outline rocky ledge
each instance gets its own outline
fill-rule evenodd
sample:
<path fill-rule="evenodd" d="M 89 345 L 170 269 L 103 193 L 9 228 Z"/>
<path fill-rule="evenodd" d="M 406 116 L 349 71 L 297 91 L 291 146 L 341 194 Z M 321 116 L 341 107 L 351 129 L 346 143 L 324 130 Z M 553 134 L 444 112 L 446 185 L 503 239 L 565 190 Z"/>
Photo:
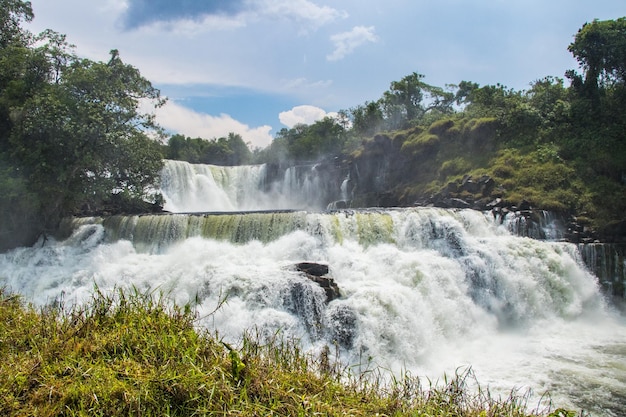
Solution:
<path fill-rule="evenodd" d="M 521 235 L 542 239 L 549 239 L 554 237 L 542 235 L 545 224 L 547 211 L 533 206 L 529 201 L 524 200 L 516 205 L 506 201 L 502 198 L 504 191 L 498 187 L 493 179 L 487 175 L 475 179 L 467 174 L 462 180 L 449 183 L 438 192 L 418 200 L 413 204 L 417 206 L 431 206 L 445 208 L 472 209 L 483 211 L 491 211 L 496 219 L 502 222 L 517 222 L 520 227 L 516 232 Z M 590 222 L 582 216 L 577 216 L 567 213 L 550 213 L 551 220 L 558 229 L 556 238 L 574 243 L 626 243 L 626 220 L 612 223 L 601 230 L 595 230 L 590 227 Z"/>

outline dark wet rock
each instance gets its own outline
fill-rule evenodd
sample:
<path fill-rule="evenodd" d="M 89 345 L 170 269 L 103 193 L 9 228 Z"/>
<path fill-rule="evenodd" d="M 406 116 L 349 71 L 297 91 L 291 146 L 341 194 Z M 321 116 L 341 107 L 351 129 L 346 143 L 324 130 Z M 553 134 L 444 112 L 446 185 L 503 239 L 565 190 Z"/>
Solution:
<path fill-rule="evenodd" d="M 310 262 L 303 262 L 296 264 L 296 269 L 301 272 L 311 275 L 320 277 L 325 275 L 329 273 L 329 269 L 328 265 L 318 263 Z"/>
<path fill-rule="evenodd" d="M 486 208 L 490 209 L 497 208 L 501 207 L 502 203 L 502 199 L 501 198 L 497 198 L 486 204 Z"/>
<path fill-rule="evenodd" d="M 529 202 L 526 200 L 522 200 L 522 201 L 519 206 L 519 210 L 522 211 L 526 211 L 531 210 L 531 206 Z"/>
<path fill-rule="evenodd" d="M 283 306 L 290 312 L 300 319 L 309 334 L 314 339 L 320 338 L 321 320 L 324 304 L 315 297 L 314 287 L 302 281 L 292 282 L 289 291 L 283 294 Z"/>
<path fill-rule="evenodd" d="M 353 347 L 354 339 L 357 332 L 357 317 L 355 313 L 351 308 L 344 304 L 340 304 L 333 308 L 329 308 L 327 315 L 328 331 L 331 341 L 344 348 L 349 349 Z"/>
<path fill-rule="evenodd" d="M 298 271 L 303 273 L 305 277 L 314 282 L 324 289 L 326 296 L 326 301 L 329 302 L 341 297 L 341 294 L 338 286 L 335 282 L 333 278 L 324 276 L 330 271 L 328 265 L 311 262 L 302 262 L 295 265 Z"/>
<path fill-rule="evenodd" d="M 321 286 L 324 290 L 326 294 L 326 301 L 330 302 L 338 298 L 340 298 L 341 294 L 338 286 L 332 278 L 326 277 L 322 277 L 305 274 L 307 278 Z"/>

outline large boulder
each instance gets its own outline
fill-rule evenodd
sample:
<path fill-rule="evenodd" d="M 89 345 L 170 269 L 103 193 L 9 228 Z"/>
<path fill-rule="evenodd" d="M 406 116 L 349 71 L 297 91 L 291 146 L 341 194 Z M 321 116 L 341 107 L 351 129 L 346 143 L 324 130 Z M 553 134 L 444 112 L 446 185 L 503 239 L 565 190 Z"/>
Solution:
<path fill-rule="evenodd" d="M 311 275 L 319 277 L 323 276 L 329 273 L 329 269 L 328 265 L 318 263 L 310 262 L 303 262 L 296 264 L 296 269 L 301 272 Z"/>
<path fill-rule="evenodd" d="M 321 286 L 324 290 L 326 294 L 326 301 L 329 302 L 340 297 L 341 295 L 338 285 L 335 282 L 333 278 L 324 276 L 330 271 L 328 265 L 311 262 L 302 262 L 295 265 L 297 271 L 302 272 L 307 278 Z"/>

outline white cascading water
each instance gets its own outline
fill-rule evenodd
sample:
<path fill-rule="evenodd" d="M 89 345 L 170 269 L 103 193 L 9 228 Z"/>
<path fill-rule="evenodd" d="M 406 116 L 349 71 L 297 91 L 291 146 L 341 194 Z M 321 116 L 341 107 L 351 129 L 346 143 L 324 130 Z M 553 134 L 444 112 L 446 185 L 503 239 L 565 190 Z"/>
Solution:
<path fill-rule="evenodd" d="M 266 165 L 221 166 L 198 164 L 191 164 L 186 162 L 167 160 L 161 175 L 162 180 L 161 191 L 165 200 L 164 209 L 172 213 L 191 212 L 221 212 L 298 209 L 318 209 L 321 205 L 318 191 L 320 186 L 314 167 L 291 167 L 286 170 L 282 180 L 272 184 L 266 184 Z"/>
<path fill-rule="evenodd" d="M 298 339 L 304 348 L 315 354 L 328 344 L 353 371 L 380 366 L 398 374 L 405 371 L 434 380 L 470 367 L 483 387 L 506 397 L 511 390 L 533 390 L 527 406 L 534 409 L 543 393 L 549 392 L 555 406 L 589 410 L 595 416 L 621 416 L 626 402 L 626 322 L 603 299 L 595 277 L 584 268 L 575 245 L 514 236 L 490 215 L 468 210 L 413 208 L 403 209 L 324 212 L 269 212 L 218 214 L 184 214 L 77 219 L 68 222 L 74 231 L 70 239 L 17 249 L 0 256 L 0 284 L 40 306 L 62 298 L 66 304 L 87 302 L 96 286 L 102 291 L 133 287 L 141 291 L 163 292 L 178 304 L 193 303 L 201 320 L 198 325 L 217 330 L 224 339 L 236 343 L 245 331 Z M 326 263 L 343 296 L 326 304 L 324 290 L 295 271 L 292 265 L 301 261 Z M 212 314 L 223 298 L 226 302 Z"/>

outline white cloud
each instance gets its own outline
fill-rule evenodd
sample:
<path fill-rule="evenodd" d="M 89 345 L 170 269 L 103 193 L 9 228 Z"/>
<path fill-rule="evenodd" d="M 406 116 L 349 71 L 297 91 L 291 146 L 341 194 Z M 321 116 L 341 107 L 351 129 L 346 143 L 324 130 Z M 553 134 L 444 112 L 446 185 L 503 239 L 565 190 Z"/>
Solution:
<path fill-rule="evenodd" d="M 332 54 L 328 55 L 327 58 L 330 61 L 342 60 L 345 56 L 353 52 L 358 47 L 368 42 L 376 42 L 378 39 L 374 32 L 374 26 L 367 27 L 361 26 L 355 26 L 351 31 L 339 33 L 334 35 L 330 38 L 334 45 L 335 49 Z"/>
<path fill-rule="evenodd" d="M 333 112 L 328 113 L 321 108 L 309 105 L 302 105 L 294 107 L 290 110 L 279 113 L 279 121 L 290 129 L 297 124 L 304 124 L 308 125 L 313 123 L 326 117 L 333 117 L 337 114 Z"/>
<path fill-rule="evenodd" d="M 231 132 L 241 135 L 244 141 L 248 143 L 253 147 L 263 148 L 269 145 L 273 139 L 270 134 L 271 126 L 265 125 L 253 128 L 232 118 L 232 117 L 226 114 L 221 114 L 217 116 L 196 112 L 177 103 L 170 101 L 165 105 L 155 111 L 156 119 L 157 123 L 167 130 L 187 136 L 192 137 L 198 137 L 206 139 L 210 139 L 227 136 Z"/>
<path fill-rule="evenodd" d="M 141 25 L 140 31 L 153 33 L 168 32 L 193 38 L 201 36 L 204 32 L 227 31 L 245 27 L 254 22 L 267 19 L 283 19 L 301 24 L 300 32 L 304 32 L 308 29 L 316 29 L 339 18 L 345 18 L 349 15 L 344 11 L 340 11 L 328 6 L 320 6 L 308 0 L 256 0 L 249 3 L 249 7 L 245 7 L 236 13 L 220 14 L 209 14 L 192 17 L 176 17 L 172 19 L 166 19 L 156 20 L 147 25 Z M 128 6 L 124 1 L 112 4 L 122 13 Z"/>
<path fill-rule="evenodd" d="M 278 17 L 301 22 L 305 22 L 314 29 L 318 28 L 335 20 L 341 18 L 345 18 L 349 15 L 344 11 L 340 11 L 328 6 L 320 6 L 308 0 L 258 0 L 259 10 L 259 14 L 271 17 Z"/>
<path fill-rule="evenodd" d="M 332 80 L 320 80 L 312 82 L 302 76 L 301 78 L 298 78 L 289 80 L 285 80 L 280 84 L 287 90 L 293 90 L 297 89 L 301 91 L 305 89 L 318 89 L 327 88 L 331 86 L 333 82 Z"/>
<path fill-rule="evenodd" d="M 189 39 L 195 38 L 199 38 L 207 32 L 226 31 L 247 27 L 246 16 L 240 14 L 234 16 L 208 15 L 204 16 L 200 19 L 182 18 L 174 20 L 170 20 L 156 21 L 148 25 L 141 26 L 137 31 L 148 35 L 156 36 L 162 34 L 163 32 L 183 36 Z"/>

